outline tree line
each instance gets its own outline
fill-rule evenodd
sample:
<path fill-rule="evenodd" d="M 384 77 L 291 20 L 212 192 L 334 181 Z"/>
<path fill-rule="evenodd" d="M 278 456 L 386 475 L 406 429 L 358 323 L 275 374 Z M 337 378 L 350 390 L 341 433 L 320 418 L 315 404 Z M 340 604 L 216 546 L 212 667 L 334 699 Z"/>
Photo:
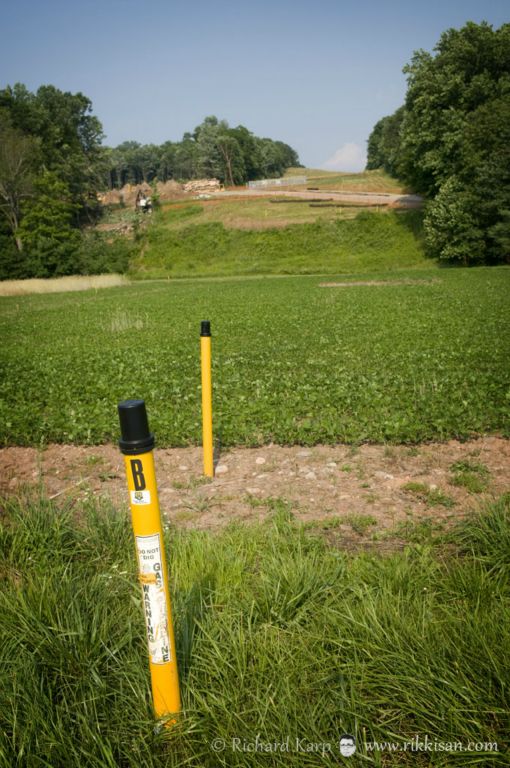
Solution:
<path fill-rule="evenodd" d="M 192 132 L 186 132 L 180 142 L 168 141 L 160 145 L 149 144 L 145 145 L 132 141 L 125 142 L 114 148 L 105 148 L 106 182 L 110 188 L 118 188 L 127 183 L 137 184 L 157 180 L 164 182 L 172 179 L 187 180 L 198 178 L 218 178 L 220 182 L 231 186 L 245 183 L 250 180 L 272 177 L 280 177 L 288 168 L 300 165 L 298 154 L 287 144 L 267 138 L 259 138 L 242 125 L 232 129 L 226 121 L 210 115 Z"/>
<path fill-rule="evenodd" d="M 133 245 L 120 238 L 104 238 L 87 227 L 98 219 L 101 213 L 98 192 L 132 183 L 217 177 L 221 182 L 233 185 L 269 175 L 280 177 L 288 167 L 299 165 L 298 153 L 285 143 L 255 136 L 245 127 L 230 128 L 227 122 L 212 116 L 207 118 L 191 133 L 185 133 L 181 142 L 166 142 L 159 146 L 126 142 L 115 148 L 104 146 L 102 124 L 92 111 L 91 101 L 81 93 L 63 92 L 51 85 L 42 86 L 34 94 L 20 83 L 0 91 L 0 279 L 125 270 Z"/>
<path fill-rule="evenodd" d="M 429 254 L 437 258 L 466 265 L 510 261 L 510 23 L 494 30 L 490 24 L 469 22 L 459 30 L 450 29 L 442 34 L 433 55 L 420 49 L 404 69 L 409 80 L 404 104 L 391 115 L 376 122 L 368 141 L 367 169 L 382 168 L 427 197 L 424 221 L 425 244 Z"/>

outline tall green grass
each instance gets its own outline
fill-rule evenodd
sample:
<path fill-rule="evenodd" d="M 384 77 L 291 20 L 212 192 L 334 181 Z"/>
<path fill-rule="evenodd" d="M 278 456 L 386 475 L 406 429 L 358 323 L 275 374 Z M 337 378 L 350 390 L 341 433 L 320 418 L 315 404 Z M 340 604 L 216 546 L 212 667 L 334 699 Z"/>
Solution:
<path fill-rule="evenodd" d="M 167 537 L 184 713 L 175 729 L 153 732 L 141 599 L 136 580 L 130 525 L 124 515 L 108 506 L 58 507 L 42 499 L 13 501 L 4 507 L 0 529 L 0 766 L 154 768 L 161 766 L 313 766 L 338 763 L 337 741 L 344 731 L 357 736 L 358 752 L 349 765 L 509 765 L 504 743 L 509 731 L 510 567 L 508 549 L 488 547 L 490 530 L 508 540 L 510 525 L 508 497 L 463 524 L 461 545 L 416 543 L 393 555 L 351 554 L 331 548 L 294 521 L 286 504 L 274 499 L 268 523 L 250 526 L 234 525 L 217 534 L 168 529 Z M 418 736 L 444 742 L 498 742 L 500 752 L 385 754 L 365 751 L 363 741 L 403 741 Z M 261 742 L 331 742 L 334 757 L 293 751 L 260 753 L 232 749 L 232 738 L 251 745 L 258 735 Z"/>
<path fill-rule="evenodd" d="M 354 220 L 323 221 L 319 220 L 314 223 L 296 224 L 280 229 L 256 230 L 230 229 L 217 222 L 200 225 L 196 205 L 186 209 L 169 208 L 160 214 L 146 231 L 144 244 L 139 255 L 131 261 L 129 273 L 132 277 L 145 278 L 271 274 L 327 274 L 425 267 L 426 263 L 422 247 L 420 211 L 382 213 L 362 212 Z M 175 221 L 188 216 L 197 216 L 197 221 L 188 226 L 175 229 Z"/>

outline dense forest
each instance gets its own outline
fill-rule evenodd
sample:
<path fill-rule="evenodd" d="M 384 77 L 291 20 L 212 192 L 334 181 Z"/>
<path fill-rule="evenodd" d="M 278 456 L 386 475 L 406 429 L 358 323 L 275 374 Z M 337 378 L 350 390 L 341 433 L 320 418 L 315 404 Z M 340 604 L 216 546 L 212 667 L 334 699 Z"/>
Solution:
<path fill-rule="evenodd" d="M 142 145 L 136 142 L 126 142 L 112 149 L 105 149 L 104 155 L 106 182 L 110 188 L 117 188 L 129 183 L 151 182 L 155 179 L 164 182 L 170 179 L 186 180 L 196 178 L 218 178 L 223 184 L 232 185 L 243 184 L 250 180 L 279 177 L 290 167 L 299 166 L 299 158 L 295 150 L 283 142 L 255 136 L 243 125 L 231 129 L 227 122 L 210 115 L 191 133 L 185 133 L 181 142 L 168 141 L 160 145 Z"/>
<path fill-rule="evenodd" d="M 510 23 L 496 30 L 486 23 L 478 24 L 470 22 L 459 30 L 450 29 L 441 36 L 433 54 L 418 50 L 404 70 L 409 78 L 405 102 L 395 113 L 378 121 L 369 137 L 367 169 L 383 168 L 427 197 L 424 225 L 426 246 L 430 255 L 445 261 L 465 264 L 510 262 Z"/>
<path fill-rule="evenodd" d="M 126 142 L 115 148 L 104 147 L 102 125 L 93 113 L 91 101 L 84 94 L 63 92 L 51 85 L 42 86 L 33 94 L 22 84 L 0 90 L 0 261 L 0 279 L 59 275 L 124 270 L 135 245 L 124 238 L 104 238 L 90 227 L 101 215 L 97 192 L 131 183 L 216 177 L 223 183 L 234 184 L 268 176 L 281 176 L 289 166 L 300 165 L 297 153 L 285 143 L 255 136 L 245 127 L 230 128 L 226 121 L 209 116 L 191 133 L 186 133 L 181 142 L 166 142 L 160 146 Z"/>

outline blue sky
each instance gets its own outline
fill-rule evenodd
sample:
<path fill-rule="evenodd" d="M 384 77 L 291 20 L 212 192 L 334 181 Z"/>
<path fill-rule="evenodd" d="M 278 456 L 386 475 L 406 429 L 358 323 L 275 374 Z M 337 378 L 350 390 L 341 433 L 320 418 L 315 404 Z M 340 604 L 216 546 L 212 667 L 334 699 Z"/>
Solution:
<path fill-rule="evenodd" d="M 33 91 L 43 84 L 53 84 L 61 90 L 84 93 L 93 102 L 93 111 L 103 123 L 106 143 L 113 146 L 130 139 L 149 144 L 178 139 L 212 113 L 234 125 L 243 124 L 257 135 L 285 141 L 297 150 L 303 165 L 356 171 L 363 167 L 367 139 L 376 121 L 402 104 L 407 86 L 402 70 L 416 49 L 432 50 L 445 28 L 462 26 L 467 20 L 487 21 L 497 27 L 510 20 L 510 6 L 506 0 L 428 0 L 424 2 L 393 0 L 260 0 L 251 3 L 240 0 L 194 0 L 190 2 L 171 0 L 18 0 L 4 5 L 0 17 L 0 88 L 20 81 Z"/>

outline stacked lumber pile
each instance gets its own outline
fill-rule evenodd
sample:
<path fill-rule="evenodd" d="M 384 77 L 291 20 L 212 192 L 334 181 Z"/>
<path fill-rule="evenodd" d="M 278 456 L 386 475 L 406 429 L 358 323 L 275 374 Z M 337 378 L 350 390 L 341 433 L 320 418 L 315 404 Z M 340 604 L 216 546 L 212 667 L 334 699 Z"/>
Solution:
<path fill-rule="evenodd" d="M 219 180 L 214 178 L 215 179 L 200 179 L 192 180 L 184 184 L 183 190 L 196 195 L 203 194 L 209 194 L 221 191 L 221 186 Z"/>

